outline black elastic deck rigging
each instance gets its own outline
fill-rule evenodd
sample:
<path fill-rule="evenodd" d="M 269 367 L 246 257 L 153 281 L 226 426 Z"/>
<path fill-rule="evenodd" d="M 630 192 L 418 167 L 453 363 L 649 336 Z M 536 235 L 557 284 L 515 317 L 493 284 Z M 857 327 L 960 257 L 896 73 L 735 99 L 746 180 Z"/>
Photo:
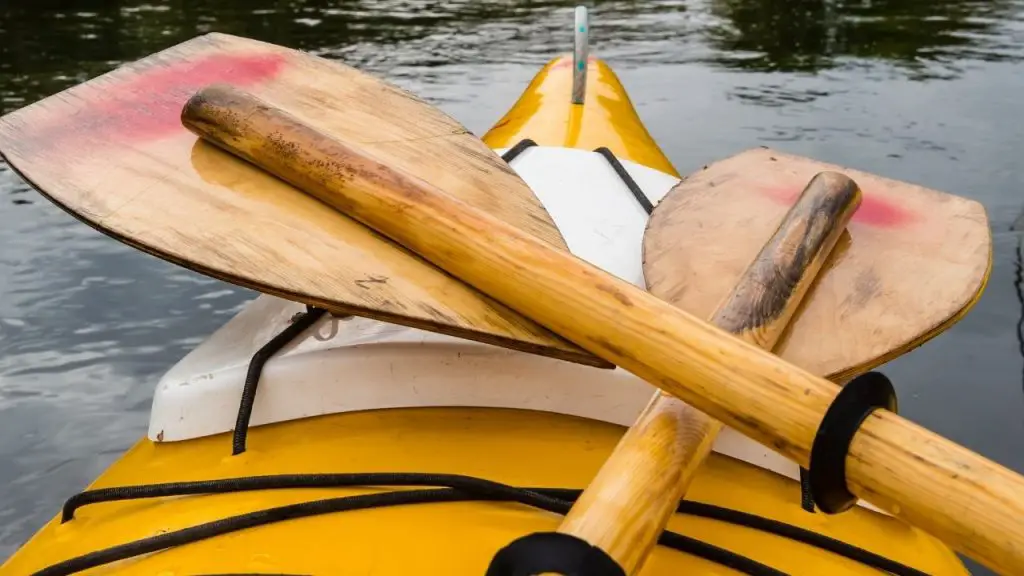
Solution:
<path fill-rule="evenodd" d="M 314 324 L 327 311 L 319 308 L 308 306 L 306 312 L 299 314 L 292 318 L 292 323 L 268 342 L 256 352 L 250 361 L 241 397 L 232 439 L 233 455 L 237 455 L 245 452 L 249 425 L 260 378 L 266 362 L 277 352 Z"/>
<path fill-rule="evenodd" d="M 68 499 L 63 508 L 61 523 L 71 522 L 81 507 L 108 502 L 205 494 L 222 494 L 262 490 L 399 486 L 421 488 L 309 501 L 247 513 L 126 543 L 73 558 L 39 571 L 33 576 L 64 576 L 98 566 L 248 528 L 289 520 L 337 512 L 413 504 L 472 501 L 496 501 L 515 502 L 559 514 L 566 514 L 583 490 L 558 488 L 521 488 L 470 476 L 450 474 L 402 473 L 336 473 L 332 474 L 289 474 L 105 488 L 84 491 Z M 683 500 L 678 505 L 676 512 L 746 527 L 807 544 L 898 576 L 928 576 L 922 572 L 857 547 L 790 524 L 710 504 Z M 779 576 L 785 573 L 733 552 L 666 530 L 659 539 L 659 545 L 706 559 L 752 576 Z"/>

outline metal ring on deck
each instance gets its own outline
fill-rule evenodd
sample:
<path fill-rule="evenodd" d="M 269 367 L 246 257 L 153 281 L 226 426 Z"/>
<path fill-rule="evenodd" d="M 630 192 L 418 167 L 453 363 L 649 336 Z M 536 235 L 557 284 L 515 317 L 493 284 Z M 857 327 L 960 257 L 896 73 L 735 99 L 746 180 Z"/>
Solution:
<path fill-rule="evenodd" d="M 573 69 L 572 104 L 583 104 L 585 97 L 587 69 L 589 54 L 589 21 L 587 7 L 578 5 L 575 9 L 574 36 Z"/>

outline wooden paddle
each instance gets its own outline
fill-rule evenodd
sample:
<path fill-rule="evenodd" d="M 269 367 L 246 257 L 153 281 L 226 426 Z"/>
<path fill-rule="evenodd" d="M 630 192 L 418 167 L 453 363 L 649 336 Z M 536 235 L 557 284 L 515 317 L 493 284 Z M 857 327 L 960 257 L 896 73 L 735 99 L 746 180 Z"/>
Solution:
<path fill-rule="evenodd" d="M 963 317 L 982 294 L 991 266 L 991 233 L 983 206 L 977 202 L 847 168 L 803 158 L 760 147 L 710 165 L 683 180 L 664 198 L 650 219 L 644 239 L 644 273 L 649 292 L 700 317 L 707 317 L 731 288 L 811 177 L 822 171 L 839 171 L 851 177 L 864 192 L 863 203 L 848 228 L 854 241 L 842 244 L 774 353 L 808 371 L 838 382 L 846 381 L 923 343 Z"/>
<path fill-rule="evenodd" d="M 84 222 L 125 243 L 195 271 L 265 293 L 326 308 L 339 315 L 359 315 L 608 369 L 611 365 L 450 276 L 356 222 L 291 189 L 287 184 L 196 139 L 179 122 L 181 107 L 198 88 L 217 80 L 257 91 L 334 136 L 359 143 L 391 165 L 415 170 L 425 179 L 467 203 L 566 251 L 565 242 L 533 192 L 499 157 L 459 123 L 405 91 L 342 64 L 279 46 L 221 34 L 209 33 L 120 68 L 0 118 L 0 150 L 10 165 L 48 198 Z"/>
<path fill-rule="evenodd" d="M 201 137 L 261 167 L 399 243 L 453 275 L 585 349 L 624 368 L 805 467 L 811 465 L 811 452 L 823 418 L 838 395 L 839 387 L 692 316 L 674 306 L 446 193 L 442 188 L 392 166 L 357 142 L 323 134 L 294 117 L 241 91 L 222 86 L 202 90 L 183 110 L 183 122 Z M 1013 573 L 1024 571 L 1024 478 L 883 408 L 871 409 L 851 434 L 845 459 L 841 449 L 826 454 L 841 485 L 830 485 L 828 507 L 835 512 L 853 504 L 858 496 L 932 533 L 969 556 L 997 570 Z M 872 393 L 885 389 L 864 386 L 846 387 Z M 837 433 L 831 424 L 821 435 L 831 438 Z M 846 394 L 840 404 L 856 403 Z M 842 479 L 851 493 L 843 493 Z"/>
<path fill-rule="evenodd" d="M 800 309 L 799 316 L 786 331 L 779 355 L 814 373 L 841 383 L 932 338 L 965 314 L 981 294 L 989 269 L 990 235 L 980 206 L 916 187 L 906 186 L 856 171 L 844 170 L 874 190 L 853 226 L 857 241 L 844 243 Z M 783 232 L 799 203 L 785 213 L 801 183 L 822 169 L 841 170 L 835 167 L 760 148 L 713 165 L 684 180 L 667 195 L 654 212 L 645 235 L 645 276 L 651 292 L 691 313 L 706 314 L 732 283 L 744 286 L 752 269 L 742 270 L 777 221 Z M 610 553 L 628 574 L 636 573 L 715 442 L 723 424 L 672 397 L 660 392 L 619 444 L 558 530 L 578 536 Z M 778 322 L 760 333 L 739 333 L 740 338 L 769 350 L 787 325 Z M 717 309 L 711 322 L 731 332 L 735 331 L 717 321 L 723 309 Z M 753 262 L 771 261 L 763 250 Z M 932 221 L 926 226 L 912 225 L 925 217 Z M 738 302 L 731 295 L 720 306 Z M 770 304 L 754 311 L 765 314 Z M 941 258 L 922 257 L 928 254 L 942 254 Z"/>
<path fill-rule="evenodd" d="M 558 527 L 559 532 L 576 536 L 605 551 L 628 575 L 638 573 L 704 459 L 723 425 L 665 392 L 658 391 Z M 853 181 L 838 172 L 824 172 L 815 176 L 712 316 L 711 323 L 756 346 L 770 351 L 782 334 L 861 201 L 861 192 Z"/>

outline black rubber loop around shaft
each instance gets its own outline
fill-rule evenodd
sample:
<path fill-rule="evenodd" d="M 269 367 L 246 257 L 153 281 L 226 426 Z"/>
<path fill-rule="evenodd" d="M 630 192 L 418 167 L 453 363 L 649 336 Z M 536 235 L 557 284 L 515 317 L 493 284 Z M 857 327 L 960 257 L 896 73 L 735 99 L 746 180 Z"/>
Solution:
<path fill-rule="evenodd" d="M 851 442 L 863 422 L 874 410 L 881 408 L 896 412 L 897 406 L 895 391 L 889 379 L 879 372 L 868 372 L 847 383 L 833 400 L 819 426 L 810 453 L 809 482 L 814 503 L 822 511 L 828 514 L 843 512 L 856 504 L 858 498 L 849 491 L 846 476 L 846 460 Z"/>
<path fill-rule="evenodd" d="M 533 576 L 539 574 L 553 573 L 565 576 L 626 576 L 625 571 L 615 560 L 599 547 L 593 546 L 584 540 L 572 535 L 555 532 L 540 532 L 522 536 L 503 548 L 494 556 L 485 576 Z"/>

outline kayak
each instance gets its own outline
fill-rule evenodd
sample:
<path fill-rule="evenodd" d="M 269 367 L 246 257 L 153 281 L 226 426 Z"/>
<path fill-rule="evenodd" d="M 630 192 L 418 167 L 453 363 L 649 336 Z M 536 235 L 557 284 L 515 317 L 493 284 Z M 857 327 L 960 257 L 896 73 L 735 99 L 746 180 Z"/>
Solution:
<path fill-rule="evenodd" d="M 556 529 L 566 506 L 586 486 L 657 389 L 621 369 L 607 370 L 357 316 L 334 316 L 270 295 L 260 295 L 164 374 L 155 387 L 148 433 L 80 494 L 70 496 L 59 512 L 0 568 L 0 574 L 484 574 L 497 552 L 520 536 Z M 649 211 L 682 178 L 648 132 L 612 68 L 598 57 L 555 57 L 538 72 L 517 101 L 482 138 L 534 191 L 574 254 L 642 288 L 641 242 Z M 667 528 L 676 535 L 655 548 L 641 572 L 647 576 L 690 574 L 968 574 L 955 553 L 938 539 L 864 503 L 840 515 L 823 514 L 808 504 L 796 465 L 774 452 L 726 428 Z"/>

